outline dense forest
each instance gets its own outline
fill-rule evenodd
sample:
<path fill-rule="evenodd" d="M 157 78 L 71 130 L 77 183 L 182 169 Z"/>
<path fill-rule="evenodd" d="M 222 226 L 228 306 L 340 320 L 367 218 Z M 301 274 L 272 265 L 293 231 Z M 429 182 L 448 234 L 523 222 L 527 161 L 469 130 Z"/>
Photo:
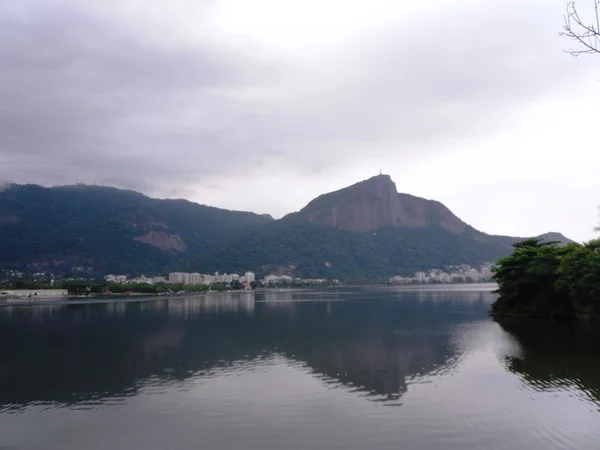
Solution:
<path fill-rule="evenodd" d="M 583 245 L 575 244 L 560 246 L 555 242 L 542 242 L 538 239 L 530 239 L 514 244 L 513 254 L 499 260 L 494 276 L 499 286 L 499 297 L 492 307 L 492 315 L 499 320 L 513 317 L 548 318 L 560 319 L 565 318 L 600 318 L 600 240 L 593 240 Z"/>
<path fill-rule="evenodd" d="M 479 242 L 466 235 L 457 235 L 439 227 L 414 228 L 402 227 L 383 227 L 374 232 L 360 233 L 302 222 L 289 218 L 251 229 L 222 246 L 204 254 L 193 263 L 193 267 L 209 272 L 216 270 L 220 267 L 229 267 L 235 272 L 251 266 L 260 276 L 269 273 L 276 269 L 299 277 L 350 280 L 372 279 L 379 277 L 386 278 L 395 275 L 412 275 L 415 271 L 457 264 L 477 264 L 496 260 L 510 251 L 508 247 L 500 243 Z"/>
<path fill-rule="evenodd" d="M 272 217 L 246 212 L 232 211 L 201 205 L 184 200 L 167 200 L 153 199 L 136 192 L 106 187 L 80 185 L 49 188 L 33 185 L 13 185 L 0 193 L 0 268 L 70 273 L 76 267 L 93 274 L 119 273 L 128 274 L 159 274 L 172 269 L 185 268 L 191 259 L 215 245 L 226 242 L 247 227 L 273 221 Z"/>

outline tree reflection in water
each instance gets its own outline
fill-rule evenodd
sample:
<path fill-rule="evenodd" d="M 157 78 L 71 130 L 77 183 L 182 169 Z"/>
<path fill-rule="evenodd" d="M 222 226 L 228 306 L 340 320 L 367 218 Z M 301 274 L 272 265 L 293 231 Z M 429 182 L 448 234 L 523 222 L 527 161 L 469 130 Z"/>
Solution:
<path fill-rule="evenodd" d="M 511 334 L 518 342 L 521 350 L 519 356 L 507 356 L 504 362 L 509 370 L 519 375 L 531 388 L 542 391 L 556 391 L 576 388 L 600 409 L 600 346 L 600 331 L 597 323 L 582 323 L 573 321 L 561 322 L 526 320 L 506 321 L 501 323 L 502 328 Z"/>

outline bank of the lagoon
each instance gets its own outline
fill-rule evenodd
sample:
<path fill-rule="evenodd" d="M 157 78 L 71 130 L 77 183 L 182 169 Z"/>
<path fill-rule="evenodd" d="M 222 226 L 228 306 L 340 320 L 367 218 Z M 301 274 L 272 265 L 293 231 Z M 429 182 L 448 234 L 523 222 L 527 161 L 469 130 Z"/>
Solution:
<path fill-rule="evenodd" d="M 414 288 L 358 288 L 245 291 L 174 297 L 0 308 L 0 341 L 11 345 L 0 345 L 0 448 L 19 450 L 64 450 L 224 448 L 232 450 L 316 449 L 379 450 L 550 449 L 599 450 L 600 439 L 600 357 L 595 344 L 600 338 L 597 328 L 582 327 L 576 322 L 500 326 L 489 317 L 489 309 L 496 297 L 488 287 L 465 286 Z"/>
<path fill-rule="evenodd" d="M 126 302 L 137 301 L 154 301 L 169 298 L 180 298 L 186 296 L 222 295 L 234 295 L 241 292 L 248 292 L 248 290 L 234 290 L 193 292 L 185 291 L 155 294 L 137 293 L 127 293 L 95 294 L 83 295 L 69 294 L 64 290 L 46 290 L 35 291 L 25 290 L 2 291 L 2 294 L 17 292 L 17 295 L 0 296 L 0 307 L 52 305 L 95 303 Z M 358 289 L 403 291 L 466 291 L 493 291 L 497 289 L 497 283 L 451 283 L 449 284 L 417 284 L 392 286 L 386 285 L 372 285 L 367 287 L 363 285 L 345 286 L 332 286 L 324 288 L 305 287 L 269 288 L 258 288 L 251 291 L 255 293 L 268 292 L 300 292 L 304 291 L 311 292 L 318 291 L 322 292 L 333 291 L 338 292 Z M 28 296 L 32 292 L 44 292 L 46 295 L 34 296 Z"/>
<path fill-rule="evenodd" d="M 46 299 L 61 298 L 65 297 L 69 294 L 67 289 L 24 289 L 10 290 L 0 289 L 0 300 L 4 299 L 21 298 L 42 298 Z"/>

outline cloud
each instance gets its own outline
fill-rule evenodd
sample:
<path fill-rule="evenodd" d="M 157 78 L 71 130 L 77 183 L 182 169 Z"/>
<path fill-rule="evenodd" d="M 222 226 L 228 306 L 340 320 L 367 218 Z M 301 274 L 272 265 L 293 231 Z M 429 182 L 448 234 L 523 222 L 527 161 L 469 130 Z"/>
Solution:
<path fill-rule="evenodd" d="M 324 57 L 321 66 L 291 89 L 287 87 L 287 113 L 281 116 L 291 123 L 277 139 L 300 155 L 302 148 L 314 148 L 320 155 L 322 163 L 336 164 L 341 158 L 363 158 L 365 153 L 347 151 L 347 144 L 363 143 L 372 156 L 380 146 L 384 154 L 401 156 L 413 153 L 433 142 L 465 135 L 481 135 L 489 132 L 498 122 L 511 120 L 511 110 L 577 78 L 577 68 L 566 64 L 548 17 L 550 10 L 539 9 L 539 3 L 530 8 L 509 2 L 492 4 L 488 2 L 449 16 L 445 11 L 432 17 L 416 17 L 375 33 L 364 41 L 356 42 L 328 64 Z"/>
<path fill-rule="evenodd" d="M 355 1 L 330 0 L 325 2 L 288 0 L 285 10 L 277 1 L 259 0 L 249 10 L 244 0 L 143 2 L 54 0 L 9 0 L 0 17 L 0 179 L 51 184 L 81 181 L 126 187 L 161 196 L 211 195 L 214 202 L 227 200 L 227 186 L 259 184 L 270 193 L 269 183 L 309 177 L 316 192 L 328 187 L 324 175 L 356 172 L 357 167 L 381 167 L 382 161 L 406 167 L 457 149 L 447 141 L 492 138 L 519 121 L 522 108 L 551 93 L 563 91 L 589 73 L 590 63 L 571 60 L 561 52 L 565 44 L 558 35 L 562 25 L 563 0 L 521 2 L 465 0 L 455 2 Z"/>
<path fill-rule="evenodd" d="M 0 115 L 1 177 L 50 183 L 72 181 L 76 178 L 90 181 L 117 180 L 129 183 L 137 179 L 140 186 L 178 176 L 187 181 L 220 166 L 218 154 L 225 158 L 244 157 L 230 152 L 237 135 L 244 131 L 229 128 L 230 112 L 238 101 L 243 104 L 244 93 L 260 87 L 260 83 L 269 81 L 269 67 L 257 71 L 253 62 L 245 64 L 244 55 L 229 55 L 217 46 L 188 49 L 163 49 L 150 46 L 102 17 L 94 17 L 75 7 L 43 8 L 33 1 L 22 18 L 15 14 L 0 17 L 0 57 L 4 61 L 0 73 Z"/>

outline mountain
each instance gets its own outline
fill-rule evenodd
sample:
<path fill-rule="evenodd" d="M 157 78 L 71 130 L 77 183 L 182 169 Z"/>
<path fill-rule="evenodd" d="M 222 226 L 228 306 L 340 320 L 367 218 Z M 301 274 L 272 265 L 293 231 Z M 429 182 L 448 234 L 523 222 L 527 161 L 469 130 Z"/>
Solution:
<path fill-rule="evenodd" d="M 361 232 L 373 231 L 386 226 L 417 228 L 436 226 L 447 230 L 455 234 L 461 234 L 469 226 L 453 214 L 449 209 L 439 202 L 425 199 L 403 193 L 398 193 L 395 184 L 388 175 L 379 175 L 346 188 L 330 193 L 319 196 L 298 212 L 293 214 L 298 219 L 322 226 L 331 226 L 350 231 Z"/>
<path fill-rule="evenodd" d="M 273 221 L 272 217 L 248 212 L 231 211 L 197 204 L 184 200 L 165 200 L 153 199 L 136 192 L 107 187 L 80 185 L 46 188 L 35 185 L 11 185 L 0 192 L 0 268 L 14 268 L 36 271 L 71 272 L 74 266 L 92 273 L 136 273 L 157 274 L 173 268 L 183 268 L 200 253 L 231 239 L 247 227 L 265 224 Z"/>
<path fill-rule="evenodd" d="M 346 279 L 369 279 L 394 275 L 407 275 L 419 270 L 462 264 L 479 264 L 496 260 L 511 253 L 512 244 L 521 238 L 489 235 L 475 229 L 461 220 L 441 203 L 397 192 L 396 186 L 388 175 L 379 175 L 346 188 L 319 196 L 299 211 L 288 215 L 280 220 L 246 231 L 232 240 L 202 255 L 191 265 L 198 270 L 209 272 L 225 267 L 232 271 L 241 271 L 250 268 L 260 274 L 275 273 L 306 277 L 320 277 Z M 547 235 L 555 240 L 569 241 L 564 235 Z"/>
<path fill-rule="evenodd" d="M 536 237 L 541 240 L 549 242 L 554 241 L 561 243 L 559 246 L 576 243 L 576 242 L 572 240 L 567 238 L 559 232 L 548 232 Z M 511 240 L 511 244 L 520 240 L 523 240 L 523 238 L 508 238 Z"/>
<path fill-rule="evenodd" d="M 376 230 L 385 226 L 416 228 L 438 227 L 457 235 L 468 235 L 477 240 L 508 246 L 525 238 L 517 237 L 488 235 L 475 229 L 460 219 L 439 201 L 430 200 L 404 193 L 398 193 L 396 186 L 389 175 L 378 175 L 343 189 L 317 197 L 301 210 L 287 216 L 322 226 L 333 226 L 347 231 L 366 232 Z M 546 241 L 558 241 L 564 244 L 575 242 L 556 232 L 549 232 L 537 237 Z"/>
<path fill-rule="evenodd" d="M 155 200 L 136 192 L 106 187 L 81 185 L 46 188 L 34 185 L 11 185 L 0 191 L 0 268 L 63 273 L 82 271 L 98 275 L 113 273 L 154 275 L 173 270 L 195 271 L 204 273 L 256 271 L 259 276 L 273 273 L 307 277 L 321 277 L 357 280 L 408 274 L 421 270 L 459 264 L 477 264 L 495 260 L 510 253 L 512 244 L 521 238 L 488 235 L 466 224 L 441 203 L 398 192 L 390 176 L 380 175 L 337 191 L 319 196 L 300 210 L 279 220 L 249 212 L 230 211 L 181 200 Z M 551 232 L 543 238 L 568 242 L 564 236 Z"/>

